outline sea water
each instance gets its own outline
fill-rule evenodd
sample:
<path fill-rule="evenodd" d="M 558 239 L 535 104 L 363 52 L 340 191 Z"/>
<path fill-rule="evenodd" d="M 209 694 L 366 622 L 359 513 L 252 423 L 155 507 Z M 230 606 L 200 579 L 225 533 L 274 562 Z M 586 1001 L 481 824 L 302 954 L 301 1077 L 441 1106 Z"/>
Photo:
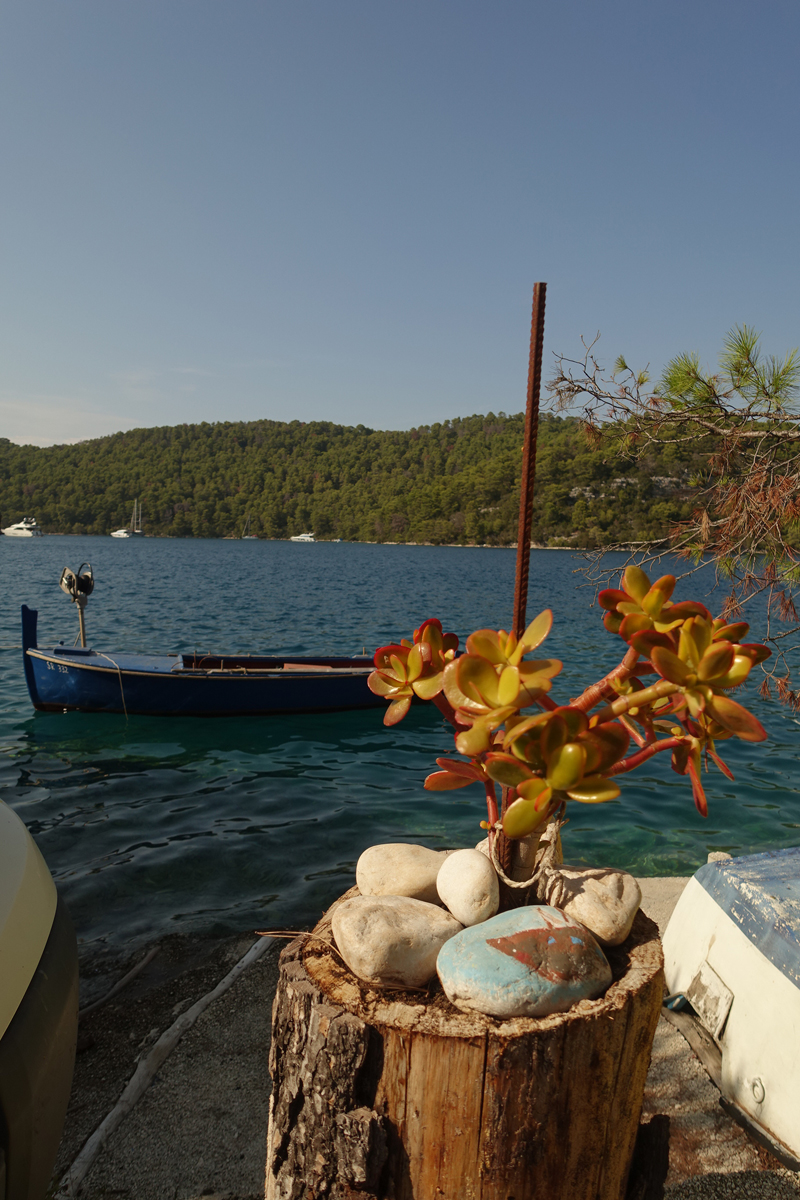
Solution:
<path fill-rule="evenodd" d="M 141 943 L 168 932 L 216 932 L 309 926 L 334 897 L 353 884 L 356 858 L 370 844 L 389 841 L 420 842 L 435 848 L 475 845 L 485 811 L 480 786 L 443 794 L 422 790 L 437 756 L 454 753 L 452 732 L 432 705 L 415 707 L 397 727 L 385 728 L 380 709 L 337 714 L 240 718 L 156 718 L 33 711 L 23 678 L 19 612 L 22 602 L 39 610 L 39 643 L 74 642 L 78 612 L 56 585 L 62 568 L 92 561 L 97 581 L 86 611 L 88 643 L 104 651 L 357 654 L 406 635 L 430 615 L 463 637 L 477 627 L 510 627 L 516 551 L 506 549 L 255 541 L 50 537 L 26 540 L 0 538 L 0 564 L 6 595 L 0 630 L 0 797 L 17 811 L 33 834 L 67 903 L 85 948 Z M 706 777 L 709 818 L 696 814 L 688 781 L 671 771 L 666 753 L 623 780 L 620 799 L 603 805 L 571 804 L 563 841 L 568 862 L 621 867 L 641 875 L 691 874 L 714 849 L 740 854 L 800 844 L 800 782 L 797 719 L 777 702 L 760 701 L 751 685 L 739 698 L 754 709 L 771 736 L 765 745 L 726 741 L 718 747 L 737 777 L 731 783 L 714 768 Z M 558 551 L 532 551 L 528 616 L 550 606 L 556 621 L 544 649 L 566 663 L 552 694 L 563 703 L 618 662 L 624 644 L 604 630 L 578 556 Z M 715 607 L 709 570 L 676 596 L 696 595 Z"/>

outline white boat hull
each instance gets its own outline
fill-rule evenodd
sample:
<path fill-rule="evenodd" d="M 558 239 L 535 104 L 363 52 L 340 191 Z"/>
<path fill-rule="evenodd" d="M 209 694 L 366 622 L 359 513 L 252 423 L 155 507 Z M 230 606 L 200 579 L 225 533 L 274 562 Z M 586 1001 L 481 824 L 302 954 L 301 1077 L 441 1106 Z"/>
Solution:
<path fill-rule="evenodd" d="M 721 1087 L 723 1096 L 743 1112 L 750 1122 L 800 1160 L 800 1070 L 796 1069 L 800 1039 L 800 985 L 795 948 L 800 940 L 800 904 L 797 883 L 776 883 L 770 860 L 783 872 L 791 861 L 792 873 L 800 867 L 800 851 L 785 851 L 707 865 L 689 882 L 680 899 L 664 935 L 665 973 L 669 993 L 682 993 L 692 1003 L 701 1022 L 715 1038 L 722 1054 Z"/>
<path fill-rule="evenodd" d="M 42 532 L 33 518 L 25 518 L 21 521 L 1 530 L 2 534 L 8 537 L 15 537 L 26 538 L 43 536 Z"/>

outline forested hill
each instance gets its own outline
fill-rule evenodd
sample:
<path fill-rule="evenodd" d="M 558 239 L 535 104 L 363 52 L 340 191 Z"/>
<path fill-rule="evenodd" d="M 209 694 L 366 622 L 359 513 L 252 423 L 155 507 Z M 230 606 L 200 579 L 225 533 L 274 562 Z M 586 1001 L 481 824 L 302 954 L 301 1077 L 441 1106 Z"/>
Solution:
<path fill-rule="evenodd" d="M 247 514 L 251 514 L 251 532 L 276 539 L 311 530 L 320 538 L 372 541 L 506 544 L 515 541 L 524 417 L 501 414 L 463 418 L 399 433 L 322 422 L 221 422 L 135 430 L 73 445 L 39 448 L 0 441 L 0 524 L 6 525 L 32 514 L 46 532 L 105 534 L 129 522 L 134 498 L 141 500 L 145 531 L 152 536 L 220 536 L 241 534 Z M 680 459 L 669 445 L 658 458 L 639 465 L 590 449 L 576 419 L 544 415 L 540 419 L 533 538 L 540 543 L 600 545 L 614 541 L 655 539 L 692 507 L 688 481 L 696 464 Z"/>

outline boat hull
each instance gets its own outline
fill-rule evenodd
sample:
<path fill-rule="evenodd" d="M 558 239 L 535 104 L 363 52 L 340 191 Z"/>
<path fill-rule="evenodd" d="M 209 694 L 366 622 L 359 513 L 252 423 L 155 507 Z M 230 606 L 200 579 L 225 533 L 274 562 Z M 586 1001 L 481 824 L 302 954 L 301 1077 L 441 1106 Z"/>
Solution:
<path fill-rule="evenodd" d="M 800 1020 L 800 847 L 706 864 L 690 879 L 673 913 L 663 939 L 666 983 L 671 994 L 693 1005 L 697 1020 L 716 1042 L 721 1056 L 719 1082 L 724 1107 L 777 1157 L 794 1170 L 800 1169 L 800 1074 L 790 1063 L 796 1062 Z"/>
<path fill-rule="evenodd" d="M 104 654 L 91 649 L 62 647 L 39 648 L 36 643 L 36 612 L 23 605 L 23 655 L 26 680 L 34 707 L 41 711 L 81 711 L 166 716 L 234 716 L 351 710 L 385 706 L 385 700 L 372 694 L 366 683 L 372 666 L 369 659 L 232 656 L 205 656 Z"/>

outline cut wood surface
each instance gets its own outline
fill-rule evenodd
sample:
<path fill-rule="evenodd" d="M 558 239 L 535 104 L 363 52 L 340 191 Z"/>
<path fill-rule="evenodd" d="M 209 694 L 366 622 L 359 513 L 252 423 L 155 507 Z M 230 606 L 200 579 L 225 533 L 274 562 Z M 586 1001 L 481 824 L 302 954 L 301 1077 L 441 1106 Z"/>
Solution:
<path fill-rule="evenodd" d="M 607 952 L 615 978 L 603 998 L 576 1004 L 569 1012 L 538 1019 L 498 1020 L 452 1007 L 436 983 L 426 992 L 376 990 L 354 977 L 331 946 L 330 920 L 335 904 L 311 935 L 300 936 L 283 951 L 274 1009 L 270 1065 L 273 1081 L 266 1169 L 266 1200 L 556 1200 L 622 1200 L 637 1131 L 651 1047 L 663 996 L 663 959 L 656 925 L 640 912 L 627 943 Z"/>

